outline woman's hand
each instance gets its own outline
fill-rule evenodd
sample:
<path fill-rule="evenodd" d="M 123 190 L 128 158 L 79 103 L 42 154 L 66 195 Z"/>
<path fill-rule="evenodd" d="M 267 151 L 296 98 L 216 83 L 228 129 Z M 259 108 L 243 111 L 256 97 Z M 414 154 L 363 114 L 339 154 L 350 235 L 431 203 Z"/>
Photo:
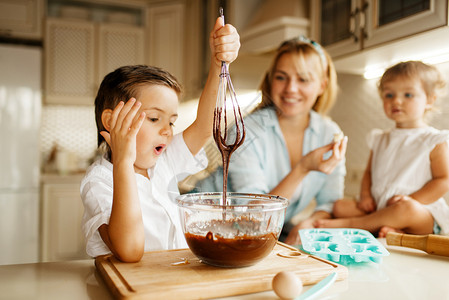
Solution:
<path fill-rule="evenodd" d="M 333 143 L 316 149 L 303 156 L 287 176 L 284 177 L 278 185 L 269 192 L 271 194 L 278 195 L 290 199 L 294 193 L 298 185 L 310 171 L 319 171 L 328 174 L 332 173 L 339 163 L 344 159 L 347 145 L 347 136 L 341 142 Z M 332 150 L 332 155 L 327 159 L 323 158 L 325 154 Z"/>
<path fill-rule="evenodd" d="M 299 163 L 306 171 L 318 171 L 322 172 L 326 174 L 330 174 L 336 167 L 345 156 L 346 151 L 347 147 L 347 136 L 341 141 L 336 143 L 332 143 L 316 149 L 310 152 L 306 155 L 302 157 Z M 331 150 L 332 150 L 332 155 L 326 160 L 323 158 L 324 154 Z"/>
<path fill-rule="evenodd" d="M 114 165 L 123 162 L 133 165 L 136 159 L 136 136 L 142 124 L 146 114 L 143 112 L 137 116 L 137 112 L 142 104 L 132 97 L 126 104 L 121 100 L 112 112 L 109 111 L 108 124 L 108 128 L 109 132 L 105 131 L 100 132 L 110 147 L 112 154 Z"/>

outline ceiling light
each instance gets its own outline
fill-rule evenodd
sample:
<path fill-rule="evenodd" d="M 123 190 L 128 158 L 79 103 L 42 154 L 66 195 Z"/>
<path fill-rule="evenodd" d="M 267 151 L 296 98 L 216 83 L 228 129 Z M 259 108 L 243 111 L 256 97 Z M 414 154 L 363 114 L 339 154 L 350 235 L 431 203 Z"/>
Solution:
<path fill-rule="evenodd" d="M 380 78 L 384 72 L 385 70 L 385 68 L 382 68 L 378 67 L 380 68 L 370 69 L 366 70 L 363 75 L 364 78 L 368 80 L 371 79 Z"/>

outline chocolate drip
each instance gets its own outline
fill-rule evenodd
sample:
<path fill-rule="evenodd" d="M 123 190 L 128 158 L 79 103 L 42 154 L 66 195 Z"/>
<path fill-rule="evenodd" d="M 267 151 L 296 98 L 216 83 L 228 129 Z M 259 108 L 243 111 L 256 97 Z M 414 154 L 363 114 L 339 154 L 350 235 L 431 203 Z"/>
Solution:
<path fill-rule="evenodd" d="M 222 157 L 223 169 L 223 206 L 228 204 L 226 200 L 227 186 L 228 173 L 230 158 L 233 152 L 244 142 L 245 136 L 245 129 L 240 108 L 238 104 L 233 86 L 228 72 L 225 63 L 222 63 L 221 81 L 225 80 L 229 86 L 235 124 L 234 125 L 236 131 L 236 135 L 233 143 L 227 143 L 228 131 L 226 104 L 226 93 L 223 93 L 223 106 L 217 105 L 214 111 L 213 137 Z M 222 119 L 224 123 L 224 129 L 223 136 L 221 131 L 222 123 Z M 226 84 L 220 84 L 221 87 L 226 86 Z M 224 109 L 224 116 L 222 115 Z"/>

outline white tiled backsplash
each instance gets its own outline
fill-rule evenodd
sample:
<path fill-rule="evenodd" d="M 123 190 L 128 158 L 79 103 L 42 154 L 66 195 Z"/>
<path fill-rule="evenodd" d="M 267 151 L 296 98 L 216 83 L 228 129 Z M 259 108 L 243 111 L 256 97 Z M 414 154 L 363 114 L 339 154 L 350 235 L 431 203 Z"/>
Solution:
<path fill-rule="evenodd" d="M 45 165 L 54 146 L 57 145 L 58 151 L 62 151 L 74 158 L 79 169 L 84 169 L 91 158 L 96 154 L 97 146 L 97 131 L 96 127 L 94 107 L 86 106 L 44 105 L 42 111 L 42 122 L 40 147 L 42 162 Z M 180 117 L 177 121 L 174 131 L 176 133 L 188 127 L 194 120 L 196 116 L 197 105 L 196 101 L 186 101 L 181 104 L 179 108 Z"/>
<path fill-rule="evenodd" d="M 59 150 L 70 154 L 75 160 L 79 168 L 85 168 L 87 162 L 95 153 L 97 146 L 97 135 L 94 112 L 94 107 L 80 106 L 52 105 L 45 105 L 42 110 L 41 144 L 40 147 L 42 162 L 45 164 L 53 147 L 57 144 Z"/>

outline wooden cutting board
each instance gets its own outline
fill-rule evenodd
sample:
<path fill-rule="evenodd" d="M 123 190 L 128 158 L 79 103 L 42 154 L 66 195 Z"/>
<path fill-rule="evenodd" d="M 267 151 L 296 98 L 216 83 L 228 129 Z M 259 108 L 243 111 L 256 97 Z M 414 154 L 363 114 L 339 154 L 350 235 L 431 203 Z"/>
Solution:
<path fill-rule="evenodd" d="M 316 283 L 334 271 L 338 273 L 337 281 L 347 278 L 348 271 L 346 267 L 334 263 L 317 257 L 308 255 L 288 245 L 278 242 L 270 254 L 262 261 L 253 266 L 241 268 L 221 268 L 208 265 L 200 262 L 189 249 L 183 249 L 146 252 L 140 262 L 134 263 L 124 263 L 119 261 L 111 255 L 97 257 L 95 261 L 96 267 L 112 293 L 118 299 L 205 299 L 238 295 L 271 290 L 271 282 L 274 275 L 281 271 L 291 271 L 295 273 L 301 278 L 304 285 L 308 285 Z"/>

